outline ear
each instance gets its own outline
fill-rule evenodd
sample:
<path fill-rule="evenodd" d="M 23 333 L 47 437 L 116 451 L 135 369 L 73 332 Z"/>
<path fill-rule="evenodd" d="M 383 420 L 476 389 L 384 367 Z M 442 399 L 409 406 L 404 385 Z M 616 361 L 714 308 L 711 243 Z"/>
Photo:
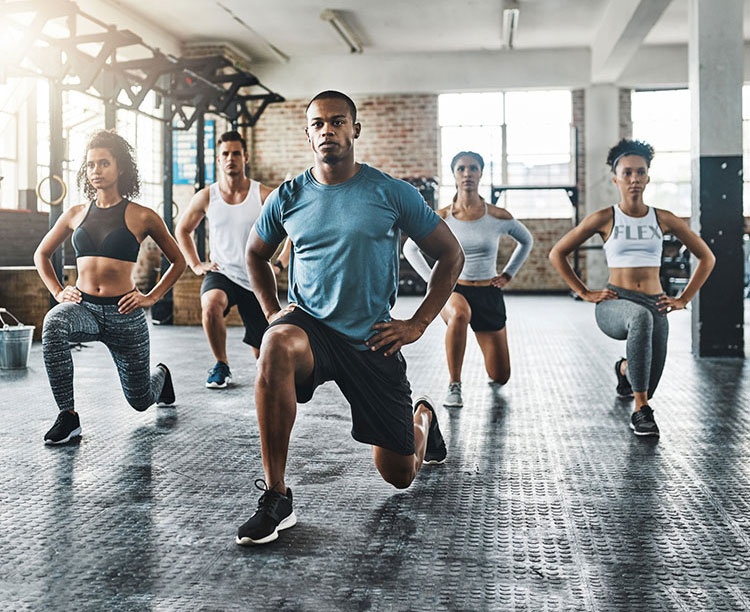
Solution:
<path fill-rule="evenodd" d="M 308 142 L 311 142 L 308 128 L 309 127 L 305 127 L 305 132 Z"/>
<path fill-rule="evenodd" d="M 361 124 L 358 122 L 357 121 L 354 125 L 355 131 L 354 137 L 355 139 L 359 138 L 361 131 Z"/>

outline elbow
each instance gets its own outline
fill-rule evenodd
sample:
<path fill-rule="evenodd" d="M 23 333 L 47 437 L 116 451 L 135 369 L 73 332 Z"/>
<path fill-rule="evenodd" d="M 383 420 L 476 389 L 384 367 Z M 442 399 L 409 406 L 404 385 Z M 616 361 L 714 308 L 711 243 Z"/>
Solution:
<path fill-rule="evenodd" d="M 174 258 L 170 263 L 180 276 L 186 270 L 187 264 L 184 256 L 181 251 L 178 250 Z"/>

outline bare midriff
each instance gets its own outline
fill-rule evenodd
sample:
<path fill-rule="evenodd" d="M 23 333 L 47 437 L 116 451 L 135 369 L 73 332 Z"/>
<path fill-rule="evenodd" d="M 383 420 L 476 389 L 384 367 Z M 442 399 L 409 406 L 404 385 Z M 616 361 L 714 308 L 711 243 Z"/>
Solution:
<path fill-rule="evenodd" d="M 100 297 L 113 297 L 123 295 L 129 292 L 135 287 L 132 276 L 135 263 L 127 261 L 123 261 L 105 257 L 93 256 L 85 256 L 77 259 L 78 276 L 76 284 L 77 288 L 84 293 Z"/>
<path fill-rule="evenodd" d="M 491 286 L 491 279 L 484 280 L 457 280 L 457 284 L 465 286 Z"/>
<path fill-rule="evenodd" d="M 638 267 L 634 268 L 609 268 L 609 283 L 613 285 L 627 290 L 640 292 L 651 295 L 656 295 L 664 292 L 660 282 L 659 273 L 660 267 Z"/>

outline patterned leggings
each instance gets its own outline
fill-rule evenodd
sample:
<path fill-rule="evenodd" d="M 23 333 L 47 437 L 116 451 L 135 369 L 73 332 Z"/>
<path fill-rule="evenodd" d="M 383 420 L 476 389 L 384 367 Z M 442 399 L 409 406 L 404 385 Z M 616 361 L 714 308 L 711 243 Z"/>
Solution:
<path fill-rule="evenodd" d="M 101 341 L 107 346 L 115 362 L 126 399 L 135 410 L 143 411 L 157 401 L 165 381 L 165 371 L 159 367 L 149 372 L 150 348 L 148 326 L 144 311 L 140 308 L 130 314 L 119 314 L 117 303 L 120 298 L 98 298 L 84 294 L 82 303 L 67 302 L 59 304 L 49 311 L 45 317 L 42 336 L 43 355 L 50 385 L 56 402 L 60 410 L 74 410 L 73 365 L 69 342 Z"/>

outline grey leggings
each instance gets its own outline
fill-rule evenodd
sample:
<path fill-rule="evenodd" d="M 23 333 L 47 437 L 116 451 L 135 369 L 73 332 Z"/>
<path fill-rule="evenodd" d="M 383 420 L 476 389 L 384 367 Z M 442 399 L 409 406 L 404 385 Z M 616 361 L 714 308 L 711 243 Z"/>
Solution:
<path fill-rule="evenodd" d="M 610 284 L 606 286 L 617 293 L 618 299 L 604 300 L 596 305 L 595 315 L 598 326 L 604 333 L 613 338 L 626 341 L 627 374 L 633 390 L 640 392 L 647 391 L 649 399 L 653 395 L 662 374 L 666 357 L 668 333 L 668 323 L 666 314 L 659 312 L 656 306 L 656 300 L 663 294 L 653 295 L 627 290 Z"/>
<path fill-rule="evenodd" d="M 156 402 L 164 385 L 165 373 L 161 367 L 149 372 L 150 348 L 148 326 L 144 311 L 140 308 L 130 314 L 119 314 L 117 303 L 118 298 L 98 298 L 84 294 L 84 300 L 80 303 L 67 302 L 59 304 L 49 311 L 45 317 L 42 336 L 43 355 L 50 385 L 56 402 L 60 410 L 70 410 L 74 409 L 73 368 L 69 342 L 101 341 L 107 346 L 115 362 L 126 399 L 135 410 L 143 411 Z"/>

